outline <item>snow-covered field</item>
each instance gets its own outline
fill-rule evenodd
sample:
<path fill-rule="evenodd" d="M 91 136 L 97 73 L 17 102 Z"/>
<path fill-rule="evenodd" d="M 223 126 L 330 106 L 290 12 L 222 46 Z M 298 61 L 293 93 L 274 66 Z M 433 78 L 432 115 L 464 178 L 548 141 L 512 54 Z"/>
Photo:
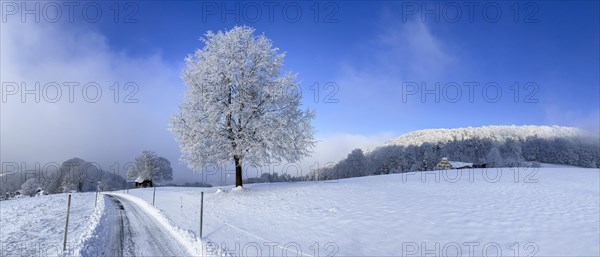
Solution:
<path fill-rule="evenodd" d="M 47 196 L 26 198 L 4 201 L 0 201 L 0 235 L 1 247 L 0 256 L 58 256 L 62 254 L 67 204 L 67 194 L 57 194 Z M 90 216 L 94 210 L 95 200 L 95 193 L 74 193 L 72 195 L 69 221 L 67 247 L 73 250 L 83 233 L 91 227 Z"/>
<path fill-rule="evenodd" d="M 279 183 L 247 185 L 244 191 L 192 188 L 158 188 L 156 194 L 156 206 L 175 225 L 197 236 L 199 228 L 200 191 L 205 191 L 204 232 L 205 241 L 210 241 L 238 256 L 295 256 L 299 255 L 308 256 L 420 256 L 425 254 L 439 256 L 531 256 L 598 256 L 600 236 L 599 169 L 590 169 L 557 167 L 538 169 L 488 169 L 399 174 L 357 178 L 325 182 Z M 152 204 L 152 189 L 136 189 L 128 192 Z"/>
<path fill-rule="evenodd" d="M 199 255 L 217 247 L 237 256 L 484 256 L 598 256 L 600 236 L 600 170 L 556 166 L 537 169 L 486 169 L 397 174 L 347 179 L 338 181 L 260 184 L 251 184 L 241 191 L 228 188 L 156 188 L 155 210 L 152 206 L 153 189 L 138 189 L 108 193 L 127 201 L 125 210 L 131 210 L 135 206 L 155 219 L 157 226 Z M 3 256 L 14 256 L 15 252 L 7 252 L 7 245 L 28 246 L 23 256 L 52 256 L 59 252 L 62 241 L 66 195 L 57 195 L 1 202 L 1 211 Z M 104 195 L 94 213 L 94 193 L 74 194 L 69 231 L 71 241 L 93 246 L 89 250 L 106 245 L 109 225 L 116 209 L 108 196 Z M 204 192 L 204 241 L 199 241 L 200 192 Z M 53 252 L 39 254 L 39 245 L 52 245 Z M 85 255 L 95 255 L 98 251 L 81 251 Z"/>

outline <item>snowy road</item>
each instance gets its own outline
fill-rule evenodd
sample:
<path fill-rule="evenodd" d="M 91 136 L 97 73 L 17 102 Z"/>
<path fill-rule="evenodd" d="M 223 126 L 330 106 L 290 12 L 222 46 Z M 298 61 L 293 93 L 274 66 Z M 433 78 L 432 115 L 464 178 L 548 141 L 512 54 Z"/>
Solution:
<path fill-rule="evenodd" d="M 143 211 L 140 207 L 124 198 L 114 195 L 107 195 L 110 201 L 107 201 L 107 208 L 112 208 L 116 211 L 111 212 L 113 216 L 114 226 L 111 227 L 111 236 L 106 240 L 109 240 L 107 252 L 109 256 L 191 256 L 179 242 L 171 236 L 159 222 L 153 217 Z"/>

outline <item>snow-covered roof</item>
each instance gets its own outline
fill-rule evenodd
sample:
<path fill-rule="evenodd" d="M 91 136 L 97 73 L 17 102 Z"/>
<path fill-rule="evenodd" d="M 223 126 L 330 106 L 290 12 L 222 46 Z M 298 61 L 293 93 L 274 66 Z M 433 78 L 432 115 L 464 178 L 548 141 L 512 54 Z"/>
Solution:
<path fill-rule="evenodd" d="M 145 179 L 140 176 L 138 176 L 135 180 L 136 183 L 142 183 Z"/>
<path fill-rule="evenodd" d="M 449 164 L 454 168 L 473 167 L 473 163 L 462 162 L 456 161 L 448 161 Z"/>

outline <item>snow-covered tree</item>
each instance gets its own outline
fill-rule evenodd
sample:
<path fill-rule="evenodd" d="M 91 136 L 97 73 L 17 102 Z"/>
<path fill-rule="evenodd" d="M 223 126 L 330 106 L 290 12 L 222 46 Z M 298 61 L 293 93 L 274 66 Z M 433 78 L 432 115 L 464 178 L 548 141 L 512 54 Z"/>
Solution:
<path fill-rule="evenodd" d="M 39 180 L 35 178 L 31 178 L 27 180 L 21 185 L 21 189 L 20 191 L 21 195 L 33 196 L 37 193 L 38 189 L 41 189 L 40 186 Z"/>
<path fill-rule="evenodd" d="M 97 181 L 102 179 L 103 173 L 98 164 L 87 162 L 79 158 L 72 158 L 62 163 L 56 174 L 45 188 L 50 193 L 59 193 L 68 192 L 72 190 L 75 190 L 79 192 L 91 191 L 95 191 Z"/>
<path fill-rule="evenodd" d="M 522 148 L 521 146 L 522 142 L 516 140 L 508 139 L 504 144 L 499 147 L 500 152 L 504 161 L 504 165 L 508 165 L 509 167 L 520 166 L 524 159 L 523 160 L 522 153 Z"/>
<path fill-rule="evenodd" d="M 197 172 L 208 165 L 234 163 L 236 171 L 236 186 L 242 186 L 242 167 L 244 163 L 255 164 L 277 161 L 295 162 L 308 155 L 315 143 L 313 139 L 313 129 L 310 122 L 314 116 L 313 112 L 300 109 L 299 83 L 293 73 L 282 73 L 284 54 L 272 46 L 272 42 L 263 35 L 256 36 L 252 27 L 240 26 L 225 32 L 208 32 L 203 39 L 204 47 L 186 58 L 187 66 L 182 76 L 187 88 L 183 101 L 180 105 L 180 113 L 172 119 L 171 128 L 179 144 L 182 154 L 181 159 Z"/>
<path fill-rule="evenodd" d="M 487 163 L 490 167 L 502 167 L 504 164 L 504 162 L 501 155 L 499 150 L 497 147 L 493 147 L 487 154 L 485 158 L 485 159 Z"/>
<path fill-rule="evenodd" d="M 159 169 L 159 173 L 154 177 L 154 181 L 160 182 L 163 181 L 171 181 L 172 179 L 173 172 L 170 161 L 163 157 L 159 156 L 157 160 Z"/>
<path fill-rule="evenodd" d="M 136 157 L 133 164 L 128 172 L 128 178 L 142 181 L 145 180 L 151 180 L 157 182 L 164 181 L 168 181 L 172 180 L 172 173 L 173 173 L 170 162 L 163 157 L 159 156 L 154 152 L 145 150 Z"/>
<path fill-rule="evenodd" d="M 366 162 L 365 157 L 361 149 L 357 148 L 350 153 L 345 160 L 340 161 L 338 165 L 337 169 L 345 171 L 339 175 L 341 177 L 355 177 L 362 176 L 366 175 Z"/>

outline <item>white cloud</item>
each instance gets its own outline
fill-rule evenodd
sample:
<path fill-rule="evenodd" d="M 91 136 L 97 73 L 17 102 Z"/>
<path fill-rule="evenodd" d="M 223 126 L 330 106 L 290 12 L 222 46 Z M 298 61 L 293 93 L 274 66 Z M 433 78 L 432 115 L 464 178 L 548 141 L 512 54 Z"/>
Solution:
<path fill-rule="evenodd" d="M 334 121 L 350 126 L 347 116 L 351 116 L 352 124 L 360 123 L 371 124 L 380 129 L 388 131 L 402 131 L 422 127 L 424 122 L 428 121 L 418 115 L 424 111 L 424 104 L 417 104 L 421 98 L 419 94 L 408 95 L 403 90 L 402 86 L 404 82 L 413 82 L 419 85 L 424 82 L 432 89 L 434 82 L 443 81 L 453 72 L 459 59 L 451 50 L 446 48 L 444 42 L 432 32 L 430 25 L 417 21 L 402 22 L 383 11 L 380 28 L 371 39 L 365 39 L 358 43 L 355 51 L 341 64 L 335 80 L 339 85 L 339 98 L 343 100 L 336 105 L 337 109 L 351 113 L 348 115 L 327 113 L 327 121 Z M 408 127 L 397 127 L 404 123 Z"/>
<path fill-rule="evenodd" d="M 349 60 L 341 64 L 340 77 L 344 77 L 348 75 L 358 74 L 372 78 L 409 79 L 413 80 L 418 79 L 425 80 L 448 74 L 458 61 L 458 57 L 450 51 L 449 42 L 443 41 L 433 32 L 433 27 L 418 20 L 410 20 L 403 23 L 386 11 L 383 11 L 379 29 L 371 39 L 367 38 L 359 42 L 352 54 L 348 56 Z"/>
<path fill-rule="evenodd" d="M 378 39 L 378 43 L 382 49 L 380 53 L 382 62 L 380 67 L 389 67 L 400 72 L 401 75 L 411 78 L 426 78 L 440 74 L 453 63 L 454 59 L 443 46 L 442 42 L 434 36 L 430 28 L 425 23 L 417 21 L 409 21 L 405 23 L 390 21 L 391 26 L 387 26 Z"/>
<path fill-rule="evenodd" d="M 556 106 L 547 106 L 545 112 L 546 110 L 546 119 L 549 124 L 554 124 L 566 126 L 574 126 L 589 132 L 595 135 L 600 135 L 600 110 L 594 110 L 587 112 L 579 110 L 567 110 L 559 108 Z"/>
<path fill-rule="evenodd" d="M 340 85 L 343 96 L 345 100 L 367 103 L 375 108 L 380 107 L 384 109 L 390 106 L 379 106 L 385 104 L 398 104 L 403 94 L 401 86 L 403 82 L 427 82 L 431 85 L 450 74 L 458 61 L 458 57 L 454 55 L 432 31 L 430 26 L 417 20 L 410 20 L 406 22 L 402 22 L 392 17 L 384 11 L 380 30 L 372 40 L 366 40 L 349 56 L 347 61 L 341 63 L 337 81 Z M 406 104 L 402 104 L 401 108 L 412 108 Z"/>
<path fill-rule="evenodd" d="M 2 24 L 1 39 L 1 67 L 3 98 L 1 113 L 1 146 L 2 162 L 38 162 L 43 165 L 49 162 L 60 163 L 72 157 L 79 157 L 98 163 L 105 169 L 116 161 L 122 165 L 143 149 L 150 149 L 164 155 L 175 163 L 178 157 L 177 146 L 167 130 L 169 115 L 177 110 L 177 101 L 183 94 L 178 71 L 163 61 L 159 55 L 152 54 L 142 57 L 132 57 L 110 48 L 107 39 L 101 33 L 85 30 L 71 24 L 31 23 L 8 22 Z M 90 103 L 83 97 L 84 85 L 92 81 L 103 91 L 97 103 Z M 21 102 L 22 82 L 29 89 L 35 88 L 35 82 L 40 82 L 40 103 L 35 103 L 35 95 L 28 95 L 25 102 Z M 140 103 L 123 103 L 125 96 L 134 91 L 134 86 L 126 90 L 122 87 L 128 82 L 134 82 L 140 90 L 132 97 Z M 118 103 L 114 103 L 115 92 L 110 89 L 116 81 L 121 86 Z M 14 95 L 7 94 L 7 83 L 17 83 L 19 91 Z M 68 82 L 76 82 L 81 85 L 72 88 L 74 102 L 70 102 Z M 56 87 L 44 87 L 55 81 L 63 94 L 58 98 Z M 89 90 L 89 97 L 95 97 L 95 90 Z M 59 99 L 56 103 L 48 102 L 49 98 Z M 45 95 L 44 88 L 48 89 Z"/>
<path fill-rule="evenodd" d="M 381 145 L 388 140 L 395 137 L 395 134 L 388 132 L 384 132 L 371 135 L 347 134 L 335 134 L 323 136 L 318 138 L 318 143 L 312 156 L 302 161 L 303 166 L 313 164 L 316 162 L 322 166 L 327 163 L 333 162 L 336 163 L 347 156 L 353 149 L 359 148 L 364 151 Z"/>

